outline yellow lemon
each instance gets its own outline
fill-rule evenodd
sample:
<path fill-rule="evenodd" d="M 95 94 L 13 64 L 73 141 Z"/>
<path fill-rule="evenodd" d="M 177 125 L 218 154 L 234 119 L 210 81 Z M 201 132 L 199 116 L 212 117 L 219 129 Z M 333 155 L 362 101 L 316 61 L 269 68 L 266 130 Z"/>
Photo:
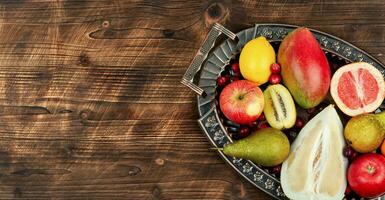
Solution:
<path fill-rule="evenodd" d="M 270 69 L 270 65 L 276 62 L 276 57 L 274 49 L 266 39 L 265 37 L 261 36 L 248 42 L 244 47 L 241 52 L 239 61 L 240 69 L 242 76 L 246 79 L 258 83 L 259 85 L 267 82 L 271 73 Z"/>

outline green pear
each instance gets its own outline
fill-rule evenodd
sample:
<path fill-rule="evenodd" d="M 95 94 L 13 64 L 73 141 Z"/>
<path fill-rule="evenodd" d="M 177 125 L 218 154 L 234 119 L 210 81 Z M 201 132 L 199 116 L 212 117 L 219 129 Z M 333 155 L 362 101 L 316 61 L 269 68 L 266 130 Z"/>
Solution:
<path fill-rule="evenodd" d="M 381 144 L 384 139 L 385 135 L 385 111 L 377 114 L 365 114 L 353 117 L 349 120 L 345 128 L 344 133 L 345 138 L 348 144 L 352 146 L 355 151 L 362 153 L 368 153 L 373 151 L 377 149 Z"/>
<path fill-rule="evenodd" d="M 223 148 L 223 153 L 226 155 L 250 160 L 256 164 L 261 166 L 270 167 L 278 165 L 282 163 L 288 156 L 290 148 L 290 144 L 288 139 L 286 135 L 279 130 L 272 128 L 266 128 L 256 131 L 246 138 L 237 141 L 233 143 L 229 144 Z"/>

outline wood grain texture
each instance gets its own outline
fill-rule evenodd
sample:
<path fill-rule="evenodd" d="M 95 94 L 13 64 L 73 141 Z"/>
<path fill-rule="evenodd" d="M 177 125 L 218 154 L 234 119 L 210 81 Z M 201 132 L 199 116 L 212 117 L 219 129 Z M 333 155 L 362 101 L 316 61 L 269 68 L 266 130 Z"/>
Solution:
<path fill-rule="evenodd" d="M 369 52 L 381 61 L 385 63 L 385 0 L 343 0 L 339 1 L 325 0 L 308 1 L 300 0 L 219 1 L 145 0 L 51 0 L 1 0 L 0 8 L 0 199 L 171 199 L 272 199 L 244 180 L 222 161 L 216 153 L 209 150 L 210 146 L 196 123 L 198 116 L 194 94 L 179 82 L 190 61 L 201 44 L 212 23 L 219 22 L 236 32 L 259 22 L 289 23 L 315 28 L 342 38 Z"/>

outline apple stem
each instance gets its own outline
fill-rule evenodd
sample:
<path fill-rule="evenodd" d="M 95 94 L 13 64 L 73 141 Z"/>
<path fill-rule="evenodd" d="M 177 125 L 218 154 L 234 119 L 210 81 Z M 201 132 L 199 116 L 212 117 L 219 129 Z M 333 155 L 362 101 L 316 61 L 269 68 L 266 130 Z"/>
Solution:
<path fill-rule="evenodd" d="M 375 168 L 373 166 L 369 165 L 367 169 L 368 169 L 368 173 L 371 174 L 373 174 L 375 172 Z"/>
<path fill-rule="evenodd" d="M 223 151 L 223 148 L 210 148 L 210 150 L 214 150 Z"/>

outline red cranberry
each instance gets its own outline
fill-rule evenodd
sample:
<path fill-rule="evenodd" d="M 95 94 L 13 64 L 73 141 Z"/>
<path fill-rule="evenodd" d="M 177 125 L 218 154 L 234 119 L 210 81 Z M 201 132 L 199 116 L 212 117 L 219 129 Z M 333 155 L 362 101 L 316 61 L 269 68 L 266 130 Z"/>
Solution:
<path fill-rule="evenodd" d="M 262 122 L 258 124 L 258 128 L 261 129 L 268 128 L 269 127 L 268 123 L 264 122 Z"/>
<path fill-rule="evenodd" d="M 274 74 L 279 74 L 281 70 L 281 66 L 277 63 L 273 63 L 270 67 L 271 72 Z"/>
<path fill-rule="evenodd" d="M 254 122 L 251 122 L 247 125 L 251 128 L 253 128 L 257 126 L 258 124 L 258 122 L 256 121 L 252 121 Z"/>
<path fill-rule="evenodd" d="M 271 170 L 271 172 L 275 174 L 279 174 L 281 170 L 281 165 L 280 165 L 273 167 Z"/>
<path fill-rule="evenodd" d="M 346 146 L 343 150 L 343 155 L 346 157 L 350 157 L 351 153 L 352 155 L 353 150 L 350 146 Z"/>
<path fill-rule="evenodd" d="M 264 121 L 266 119 L 264 113 L 261 113 L 258 119 L 260 121 Z"/>
<path fill-rule="evenodd" d="M 270 74 L 269 80 L 270 84 L 279 84 L 281 81 L 281 76 L 278 74 L 272 74 L 271 76 Z"/>
<path fill-rule="evenodd" d="M 353 152 L 350 157 L 351 158 L 347 158 L 350 160 L 354 160 L 358 155 L 359 154 L 355 151 L 353 151 Z"/>
<path fill-rule="evenodd" d="M 241 137 L 243 138 L 248 136 L 250 133 L 250 129 L 247 127 L 245 126 L 243 126 L 241 127 L 239 132 Z"/>
<path fill-rule="evenodd" d="M 302 128 L 304 125 L 304 121 L 299 117 L 298 116 L 295 123 L 295 127 L 298 128 Z"/>
<path fill-rule="evenodd" d="M 231 66 L 231 70 L 235 73 L 236 73 L 240 71 L 239 64 L 240 63 L 233 63 Z"/>
<path fill-rule="evenodd" d="M 219 76 L 217 79 L 217 85 L 222 87 L 223 86 L 227 85 L 228 81 L 228 78 L 224 76 Z"/>
<path fill-rule="evenodd" d="M 349 160 L 353 160 L 358 154 L 352 147 L 348 146 L 346 146 L 343 150 L 343 155 L 349 159 Z"/>

